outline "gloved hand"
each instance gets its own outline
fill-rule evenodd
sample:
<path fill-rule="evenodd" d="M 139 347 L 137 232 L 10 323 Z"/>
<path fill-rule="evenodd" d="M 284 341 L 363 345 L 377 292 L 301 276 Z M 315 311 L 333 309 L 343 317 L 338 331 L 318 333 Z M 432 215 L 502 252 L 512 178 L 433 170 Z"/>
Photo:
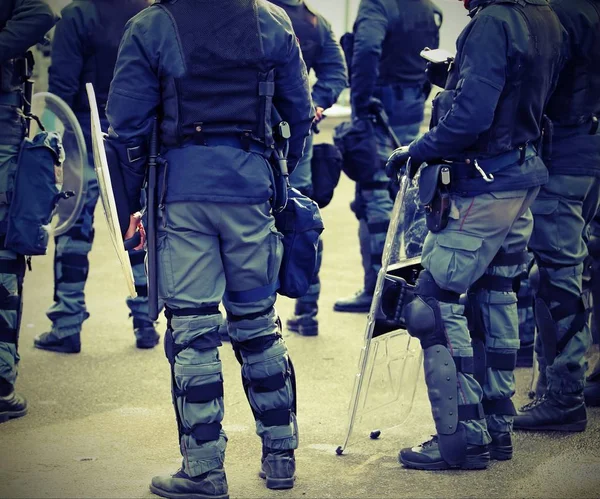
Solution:
<path fill-rule="evenodd" d="M 410 159 L 409 146 L 402 146 L 394 151 L 389 158 L 386 164 L 385 170 L 388 177 L 393 180 L 397 180 L 400 175 L 404 174 L 406 167 L 407 163 Z"/>
<path fill-rule="evenodd" d="M 373 97 L 371 97 L 369 101 L 368 110 L 370 114 L 375 115 L 379 114 L 384 108 L 382 101 L 380 99 Z"/>

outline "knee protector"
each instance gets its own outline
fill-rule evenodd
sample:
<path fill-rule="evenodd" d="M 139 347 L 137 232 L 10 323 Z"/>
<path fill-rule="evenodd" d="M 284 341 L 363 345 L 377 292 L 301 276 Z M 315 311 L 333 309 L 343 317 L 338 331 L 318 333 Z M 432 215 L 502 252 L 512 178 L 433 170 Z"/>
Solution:
<path fill-rule="evenodd" d="M 0 283 L 0 310 L 4 310 L 8 312 L 16 312 L 16 319 L 14 323 L 7 321 L 0 316 L 0 342 L 14 344 L 17 349 L 22 315 L 23 304 L 22 300 L 24 275 L 26 267 L 25 258 L 23 255 L 17 255 L 17 258 L 13 260 L 0 260 L 0 274 L 5 274 L 14 275 L 16 279 L 16 295 Z"/>

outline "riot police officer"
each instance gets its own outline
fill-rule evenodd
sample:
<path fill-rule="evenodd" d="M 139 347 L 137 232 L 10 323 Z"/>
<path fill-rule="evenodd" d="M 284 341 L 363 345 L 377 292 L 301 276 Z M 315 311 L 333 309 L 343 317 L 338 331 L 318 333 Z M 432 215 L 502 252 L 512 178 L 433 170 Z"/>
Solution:
<path fill-rule="evenodd" d="M 2 201 L 0 205 L 0 422 L 25 415 L 27 408 L 26 399 L 15 393 L 14 386 L 16 381 L 19 358 L 17 350 L 22 304 L 22 293 L 25 270 L 25 257 L 5 248 L 6 223 L 20 146 L 25 136 L 25 124 L 22 110 L 24 105 L 23 88 L 27 61 L 25 54 L 28 48 L 41 41 L 55 21 L 52 11 L 42 0 L 17 0 L 10 2 L 1 2 L 0 7 L 0 188 Z"/>
<path fill-rule="evenodd" d="M 558 19 L 545 0 L 466 0 L 472 19 L 457 40 L 457 57 L 448 76 L 445 91 L 436 96 L 431 130 L 408 147 L 397 150 L 390 160 L 390 167 L 404 165 L 410 156 L 409 175 L 426 162 L 420 173 L 421 199 L 429 208 L 430 231 L 425 240 L 422 257 L 423 270 L 414 289 L 414 298 L 403 309 L 408 333 L 419 338 L 424 349 L 425 377 L 438 435 L 417 448 L 402 449 L 398 460 L 407 467 L 432 470 L 453 468 L 486 469 L 491 458 L 503 460 L 512 458 L 511 428 L 514 409 L 511 399 L 515 389 L 514 370 L 519 340 L 514 280 L 527 258 L 526 248 L 534 224 L 529 207 L 549 175 L 538 151 L 545 105 L 556 85 L 564 59 L 566 35 Z M 450 204 L 438 202 L 448 192 Z M 467 292 L 468 304 L 466 312 L 462 294 Z"/>
<path fill-rule="evenodd" d="M 437 48 L 439 44 L 439 28 L 441 24 L 441 13 L 430 0 L 361 0 L 354 28 L 354 40 L 350 72 L 351 96 L 353 120 L 371 120 L 371 102 L 373 98 L 378 99 L 389 117 L 390 124 L 402 144 L 410 143 L 418 135 L 420 126 L 424 118 L 424 105 L 430 89 L 425 72 L 426 62 L 419 56 L 424 47 Z M 369 310 L 379 269 L 393 202 L 383 167 L 393 148 L 390 137 L 382 127 L 376 127 L 379 158 L 372 158 L 381 164 L 369 182 L 357 182 L 355 199 L 351 206 L 359 221 L 359 238 L 364 274 L 363 288 L 352 297 L 337 300 L 333 310 L 347 312 L 365 312 Z"/>
<path fill-rule="evenodd" d="M 274 4 L 283 8 L 290 17 L 295 33 L 299 40 L 304 60 L 308 71 L 314 69 L 317 80 L 312 89 L 312 97 L 315 107 L 317 124 L 323 117 L 323 113 L 336 102 L 340 94 L 347 87 L 347 69 L 342 49 L 337 41 L 330 25 L 324 17 L 313 11 L 301 0 L 269 0 Z M 316 319 L 320 289 L 319 271 L 322 259 L 322 241 L 320 241 L 318 263 L 314 278 L 307 294 L 296 301 L 295 308 L 295 315 L 287 321 L 286 325 L 289 330 L 304 336 L 314 336 L 318 334 L 318 320 Z M 310 198 L 312 193 L 311 161 L 313 156 L 313 137 L 311 133 L 307 139 L 303 156 L 290 178 L 291 185 Z"/>
<path fill-rule="evenodd" d="M 553 125 L 553 141 L 546 160 L 550 173 L 550 180 L 542 189 L 532 208 L 534 219 L 534 228 L 530 243 L 537 265 L 532 278 L 535 282 L 535 312 L 538 332 L 543 348 L 543 355 L 539 355 L 540 369 L 545 371 L 547 388 L 545 395 L 524 407 L 515 419 L 515 429 L 539 430 L 584 431 L 587 421 L 584 394 L 586 363 L 583 357 L 591 343 L 586 306 L 582 298 L 582 277 L 588 250 L 586 245 L 589 227 L 600 206 L 600 135 L 597 116 L 600 110 L 600 0 L 551 0 L 550 3 L 570 36 L 570 57 L 563 70 L 556 90 L 550 100 L 546 112 Z"/>
<path fill-rule="evenodd" d="M 163 497 L 229 497 L 223 465 L 227 438 L 221 426 L 224 411 L 222 370 L 218 351 L 219 303 L 224 300 L 231 343 L 242 366 L 242 378 L 263 448 L 261 473 L 269 489 L 293 488 L 295 473 L 294 450 L 298 444 L 296 417 L 295 379 L 274 306 L 282 253 L 281 234 L 276 230 L 270 204 L 273 193 L 272 147 L 276 138 L 284 135 L 285 122 L 272 123 L 272 116 L 279 115 L 290 127 L 288 163 L 292 172 L 299 160 L 314 116 L 306 69 L 289 18 L 280 7 L 258 0 L 226 0 L 220 1 L 164 0 L 144 10 L 129 22 L 122 40 L 107 105 L 110 147 L 116 149 L 129 199 L 129 213 L 137 213 L 145 171 L 148 139 L 157 116 L 161 148 L 158 193 L 158 296 L 165 306 L 168 328 L 165 337 L 166 353 L 171 365 L 173 397 L 183 458 L 182 468 L 171 477 L 154 477 L 150 490 Z"/>
<path fill-rule="evenodd" d="M 99 195 L 98 185 L 93 168 L 93 160 L 90 135 L 90 111 L 85 86 L 89 81 L 94 84 L 104 130 L 108 128 L 105 115 L 105 107 L 120 40 L 126 22 L 138 12 L 149 4 L 148 0 L 76 0 L 62 10 L 61 20 L 56 26 L 52 47 L 52 64 L 49 71 L 49 91 L 63 99 L 73 110 L 81 125 L 88 149 L 89 165 L 85 168 L 86 198 L 79 216 L 74 225 L 65 234 L 55 237 L 55 282 L 54 303 L 46 313 L 53 324 L 51 331 L 38 336 L 33 343 L 36 348 L 66 353 L 78 353 L 81 347 L 80 336 L 82 324 L 89 316 L 85 305 L 84 288 L 89 269 L 88 255 L 91 250 L 94 237 L 93 218 Z M 126 299 L 133 318 L 134 332 L 138 348 L 152 348 L 158 343 L 159 337 L 148 317 L 147 288 L 144 266 L 145 251 L 133 249 L 130 253 L 138 297 Z"/>

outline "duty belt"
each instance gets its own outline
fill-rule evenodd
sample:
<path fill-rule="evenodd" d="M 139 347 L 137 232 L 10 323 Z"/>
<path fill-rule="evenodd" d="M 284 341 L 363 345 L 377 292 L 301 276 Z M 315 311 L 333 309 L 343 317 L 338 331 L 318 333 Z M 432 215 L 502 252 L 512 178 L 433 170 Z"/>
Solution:
<path fill-rule="evenodd" d="M 560 139 L 571 137 L 577 135 L 594 135 L 598 132 L 599 126 L 599 122 L 597 117 L 593 117 L 591 121 L 587 121 L 587 122 L 581 125 L 573 126 L 565 126 L 555 125 L 554 130 L 554 137 Z"/>
<path fill-rule="evenodd" d="M 207 133 L 202 135 L 202 141 L 193 140 L 192 143 L 209 147 L 226 146 L 244 150 L 248 152 L 257 153 L 263 155 L 270 150 L 266 145 L 248 136 L 233 134 L 215 134 Z"/>
<path fill-rule="evenodd" d="M 477 178 L 481 177 L 485 174 L 493 174 L 506 168 L 513 165 L 522 164 L 538 155 L 536 147 L 530 144 L 490 158 L 482 159 L 467 159 L 463 161 L 452 162 L 448 162 L 451 166 L 451 170 L 453 178 L 461 179 L 464 178 Z"/>

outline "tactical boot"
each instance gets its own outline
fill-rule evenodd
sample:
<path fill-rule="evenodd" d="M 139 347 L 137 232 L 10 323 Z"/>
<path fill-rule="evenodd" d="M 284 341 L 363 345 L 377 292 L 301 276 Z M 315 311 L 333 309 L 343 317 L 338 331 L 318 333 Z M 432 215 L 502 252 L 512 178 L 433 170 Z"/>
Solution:
<path fill-rule="evenodd" d="M 218 468 L 203 474 L 196 477 L 190 477 L 181 469 L 172 476 L 159 476 L 153 478 L 150 487 L 150 491 L 159 496 L 174 499 L 229 499 L 227 481 L 225 472 L 223 468 Z"/>
<path fill-rule="evenodd" d="M 263 448 L 263 456 L 261 460 L 261 471 L 258 473 L 261 478 L 266 479 L 266 486 L 270 489 L 288 489 L 293 488 L 295 479 L 295 459 L 293 450 L 276 450 Z"/>
<path fill-rule="evenodd" d="M 370 311 L 371 303 L 373 299 L 373 292 L 368 292 L 363 288 L 351 297 L 338 300 L 334 305 L 334 311 L 343 312 L 363 313 L 367 313 Z"/>
<path fill-rule="evenodd" d="M 522 407 L 518 412 L 514 419 L 514 430 L 520 430 L 543 431 L 562 431 L 577 432 L 585 430 L 587 423 L 587 416 L 583 394 L 555 394 L 548 391 L 545 395 Z"/>
<path fill-rule="evenodd" d="M 513 453 L 513 449 L 512 440 L 510 432 L 489 432 L 493 441 L 489 444 L 490 458 L 494 460 L 504 461 L 512 459 Z"/>
<path fill-rule="evenodd" d="M 12 384 L 0 377 L 0 423 L 6 422 L 6 421 L 24 416 L 27 412 L 27 402 L 23 397 L 16 393 Z"/>
<path fill-rule="evenodd" d="M 458 469 L 475 470 L 487 468 L 490 460 L 490 453 L 487 445 L 478 446 L 474 445 L 468 445 L 466 451 L 466 459 L 462 464 L 456 465 L 451 465 L 442 458 L 439 448 L 438 439 L 436 435 L 432 439 L 414 448 L 406 448 L 401 450 L 398 456 L 399 462 L 407 468 L 423 470 L 439 470 Z"/>
<path fill-rule="evenodd" d="M 291 318 L 287 320 L 286 324 L 289 331 L 305 336 L 318 336 L 318 321 L 316 317 L 318 310 L 316 303 L 303 303 L 297 301 L 295 307 L 295 315 Z"/>
<path fill-rule="evenodd" d="M 49 332 L 47 333 L 43 333 L 34 339 L 34 347 L 43 350 L 58 352 L 62 353 L 75 354 L 81 352 L 81 347 L 80 334 L 78 333 L 60 338 L 53 333 Z"/>
<path fill-rule="evenodd" d="M 140 349 L 150 349 L 155 347 L 159 343 L 160 335 L 156 331 L 154 327 L 154 323 L 150 321 L 146 321 L 142 319 L 138 319 L 134 317 L 133 320 L 134 334 L 136 338 L 136 347 Z"/>
<path fill-rule="evenodd" d="M 596 365 L 592 373 L 587 377 L 584 391 L 585 401 L 585 405 L 592 407 L 596 407 L 600 406 L 600 360 Z"/>

